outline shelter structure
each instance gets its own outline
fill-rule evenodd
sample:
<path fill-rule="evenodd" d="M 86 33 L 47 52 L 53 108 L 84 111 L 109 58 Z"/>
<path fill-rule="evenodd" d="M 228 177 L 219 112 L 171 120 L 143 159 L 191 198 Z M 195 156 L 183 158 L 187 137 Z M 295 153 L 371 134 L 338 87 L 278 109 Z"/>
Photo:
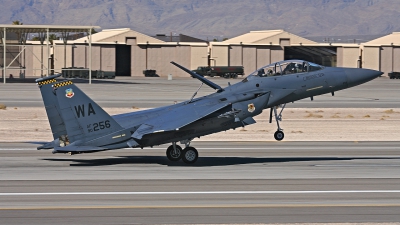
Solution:
<path fill-rule="evenodd" d="M 360 45 L 356 44 L 336 43 L 328 43 L 308 44 L 304 44 L 300 43 L 298 44 L 294 44 L 285 48 L 285 59 L 301 59 L 316 63 L 324 66 L 335 67 L 350 67 L 355 68 L 360 67 L 360 62 L 359 58 L 360 50 L 359 51 Z"/>
<path fill-rule="evenodd" d="M 51 33 L 56 33 L 60 34 L 64 40 L 64 44 L 66 46 L 69 33 L 75 32 L 86 32 L 88 35 L 88 39 L 87 43 L 90 50 L 91 48 L 91 33 L 93 29 L 101 29 L 97 26 L 73 26 L 51 25 L 0 25 L 1 45 L 2 43 L 1 55 L 1 65 L 3 81 L 5 83 L 8 70 L 13 71 L 18 70 L 20 77 L 24 77 L 26 72 L 40 71 L 40 76 L 45 76 L 49 75 L 54 71 L 51 66 L 52 64 L 51 43 L 49 38 Z M 31 34 L 38 34 L 39 38 L 39 42 L 29 42 L 28 40 Z M 14 34 L 14 40 L 8 40 L 9 33 Z M 89 62 L 89 75 L 91 72 L 90 67 L 92 62 Z M 91 49 L 88 53 L 91 54 Z"/>
<path fill-rule="evenodd" d="M 400 32 L 394 32 L 390 34 L 373 40 L 362 44 L 362 67 L 366 68 L 383 71 L 386 75 L 390 72 L 400 72 Z"/>
<path fill-rule="evenodd" d="M 175 76 L 188 76 L 186 73 L 171 64 L 170 61 L 175 61 L 188 68 L 194 69 L 207 64 L 208 43 L 204 42 L 166 42 L 158 39 L 127 28 L 119 29 L 107 29 L 92 35 L 93 46 L 92 65 L 92 70 L 115 71 L 115 76 L 143 76 L 143 70 L 155 70 L 159 76 L 167 76 L 172 73 Z M 86 48 L 86 38 L 80 38 L 70 43 L 67 47 L 67 58 L 65 59 L 59 46 L 61 42 L 55 42 L 55 68 L 61 68 L 63 62 L 66 61 L 66 67 L 86 67 L 89 58 Z"/>
<path fill-rule="evenodd" d="M 211 42 L 211 53 L 210 57 L 212 66 L 243 66 L 245 70 L 245 74 L 249 74 L 258 68 L 276 61 L 280 61 L 285 59 L 284 48 L 292 45 L 301 43 L 308 44 L 317 44 L 317 43 L 282 30 L 265 30 L 261 31 L 251 31 L 248 33 L 232 38 L 222 42 Z"/>
<path fill-rule="evenodd" d="M 360 45 L 345 43 L 318 43 L 282 30 L 274 30 L 254 31 L 220 42 L 196 42 L 199 40 L 179 39 L 171 42 L 171 37 L 165 39 L 152 37 L 127 28 L 108 29 L 92 35 L 93 44 L 92 69 L 114 72 L 116 76 L 143 76 L 143 70 L 155 70 L 159 76 L 188 76 L 185 72 L 170 64 L 170 61 L 175 61 L 190 69 L 195 69 L 200 66 L 244 66 L 245 74 L 249 74 L 258 68 L 276 61 L 295 59 L 300 59 L 314 62 L 322 65 L 329 66 L 360 67 Z M 70 67 L 87 67 L 89 57 L 86 44 L 87 38 L 84 37 L 68 43 L 66 51 L 62 49 L 62 42 L 54 41 L 54 62 L 55 68 Z M 66 52 L 69 54 L 61 54 Z"/>
<path fill-rule="evenodd" d="M 307 60 L 313 62 L 326 66 L 337 66 L 358 67 L 359 62 L 359 45 L 355 44 L 323 43 L 318 43 L 313 41 L 293 34 L 283 30 L 264 30 L 262 31 L 253 31 L 230 39 L 222 42 L 211 42 L 211 64 L 221 66 L 234 66 L 243 65 L 245 69 L 245 73 L 248 74 L 260 67 L 271 63 L 277 61 L 295 59 Z"/>
<path fill-rule="evenodd" d="M 172 65 L 169 61 L 174 61 L 190 69 L 195 69 L 200 66 L 244 66 L 245 74 L 249 74 L 258 68 L 276 61 L 295 59 L 305 60 L 326 66 L 355 67 L 360 67 L 380 70 L 386 73 L 393 71 L 400 72 L 400 63 L 394 59 L 400 56 L 400 32 L 395 32 L 389 35 L 364 43 L 319 43 L 296 35 L 283 30 L 270 30 L 254 31 L 220 42 L 206 42 L 192 37 L 180 35 L 179 39 L 172 36 L 167 36 L 155 38 L 127 28 L 108 29 L 91 35 L 92 29 L 100 29 L 96 26 L 61 26 L 39 25 L 0 25 L 1 42 L 0 61 L 2 77 L 4 83 L 8 73 L 17 74 L 38 77 L 60 72 L 64 69 L 73 70 L 89 70 L 89 78 L 91 82 L 91 72 L 97 70 L 115 73 L 116 76 L 143 76 L 144 70 L 155 70 L 160 77 L 169 75 L 187 77 L 185 72 Z M 61 40 L 49 41 L 50 34 L 61 36 Z M 31 34 L 38 34 L 39 41 L 28 41 Z M 71 41 L 72 36 L 81 38 Z"/>

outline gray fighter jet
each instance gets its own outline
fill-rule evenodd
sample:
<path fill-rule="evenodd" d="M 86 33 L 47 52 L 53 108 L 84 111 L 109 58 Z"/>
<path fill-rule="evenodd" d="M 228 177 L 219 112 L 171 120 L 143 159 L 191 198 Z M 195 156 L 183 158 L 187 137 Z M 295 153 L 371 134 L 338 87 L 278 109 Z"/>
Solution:
<path fill-rule="evenodd" d="M 270 109 L 270 124 L 274 117 L 277 123 L 277 130 L 274 135 L 275 139 L 279 141 L 284 138 L 284 133 L 278 122 L 282 120 L 282 112 L 285 107 L 286 103 L 327 93 L 331 93 L 361 84 L 380 76 L 383 72 L 367 69 L 326 67 L 300 60 L 288 60 L 271 64 L 261 68 L 252 73 L 240 82 L 223 88 L 190 70 L 174 62 L 170 62 L 201 81 L 201 85 L 205 84 L 217 91 L 212 94 L 194 99 L 198 89 L 194 94 L 191 99 L 177 104 L 163 107 L 111 116 L 98 105 L 69 80 L 61 81 L 56 80 L 57 75 L 41 78 L 36 80 L 40 89 L 52 131 L 54 140 L 37 149 L 54 149 L 52 153 L 68 153 L 72 154 L 89 153 L 121 148 L 141 148 L 169 143 L 173 144 L 167 148 L 166 154 L 169 160 L 174 161 L 182 160 L 186 163 L 194 163 L 198 158 L 198 151 L 191 145 L 191 141 L 195 138 L 256 123 L 253 117 L 259 114 L 266 109 Z M 184 145 L 184 150 L 179 146 L 178 142 Z"/>

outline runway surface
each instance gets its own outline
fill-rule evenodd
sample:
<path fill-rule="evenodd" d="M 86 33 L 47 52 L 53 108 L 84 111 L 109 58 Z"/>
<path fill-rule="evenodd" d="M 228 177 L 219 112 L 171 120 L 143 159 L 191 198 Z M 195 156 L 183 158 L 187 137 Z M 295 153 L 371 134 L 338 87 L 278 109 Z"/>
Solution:
<path fill-rule="evenodd" d="M 169 81 L 165 78 L 123 77 L 119 77 L 115 80 L 107 81 L 102 80 L 96 81 L 91 85 L 83 83 L 88 81 L 74 80 L 80 88 L 102 107 L 130 107 L 150 108 L 168 105 L 178 102 L 188 100 L 198 88 L 200 84 L 198 80 L 190 78 L 180 78 Z M 398 108 L 400 105 L 400 80 L 392 80 L 386 77 L 382 77 L 359 86 L 336 92 L 334 97 L 329 94 L 314 97 L 314 101 L 306 99 L 288 105 L 289 108 Z M 7 105 L 9 107 L 43 107 L 40 92 L 35 83 L 11 83 L 9 84 L 0 84 L 0 103 Z M 234 83 L 242 81 L 239 79 L 211 78 L 212 81 L 223 87 L 228 86 L 228 82 Z M 197 96 L 201 96 L 215 92 L 210 87 L 202 87 Z"/>
<path fill-rule="evenodd" d="M 29 143 L 0 143 L 0 223 L 5 224 L 159 224 L 250 223 L 272 223 L 395 222 L 400 222 L 400 142 L 193 142 L 193 146 L 199 150 L 200 158 L 195 165 L 187 165 L 182 162 L 169 162 L 165 156 L 166 146 L 159 146 L 152 149 L 127 149 L 80 155 L 53 154 L 47 150 L 35 151 L 36 144 Z"/>

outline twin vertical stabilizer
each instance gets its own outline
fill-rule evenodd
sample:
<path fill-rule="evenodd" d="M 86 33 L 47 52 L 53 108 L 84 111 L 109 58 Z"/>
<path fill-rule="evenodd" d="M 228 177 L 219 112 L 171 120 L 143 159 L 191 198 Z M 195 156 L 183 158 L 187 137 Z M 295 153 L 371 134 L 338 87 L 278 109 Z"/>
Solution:
<path fill-rule="evenodd" d="M 39 148 L 65 148 L 72 149 L 72 147 L 78 151 L 78 149 L 84 150 L 89 148 L 93 150 L 102 150 L 96 143 L 100 144 L 104 141 L 92 141 L 98 138 L 123 130 L 123 128 L 106 112 L 97 104 L 85 94 L 71 81 L 62 81 L 58 82 L 54 79 L 60 75 L 48 77 L 36 80 L 40 88 L 52 132 L 55 140 Z M 87 141 L 90 141 L 90 146 L 84 146 Z M 68 148 L 66 146 L 71 144 Z"/>

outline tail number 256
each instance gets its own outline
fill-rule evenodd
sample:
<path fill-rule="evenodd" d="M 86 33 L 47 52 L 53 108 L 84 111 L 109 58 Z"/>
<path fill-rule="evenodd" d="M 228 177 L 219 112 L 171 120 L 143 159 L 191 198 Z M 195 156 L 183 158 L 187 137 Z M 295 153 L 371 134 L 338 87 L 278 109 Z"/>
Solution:
<path fill-rule="evenodd" d="M 91 132 L 93 132 L 101 130 L 108 128 L 110 128 L 111 127 L 110 122 L 111 121 L 107 120 L 105 121 L 97 122 L 92 124 L 88 124 L 87 126 L 89 134 Z"/>

